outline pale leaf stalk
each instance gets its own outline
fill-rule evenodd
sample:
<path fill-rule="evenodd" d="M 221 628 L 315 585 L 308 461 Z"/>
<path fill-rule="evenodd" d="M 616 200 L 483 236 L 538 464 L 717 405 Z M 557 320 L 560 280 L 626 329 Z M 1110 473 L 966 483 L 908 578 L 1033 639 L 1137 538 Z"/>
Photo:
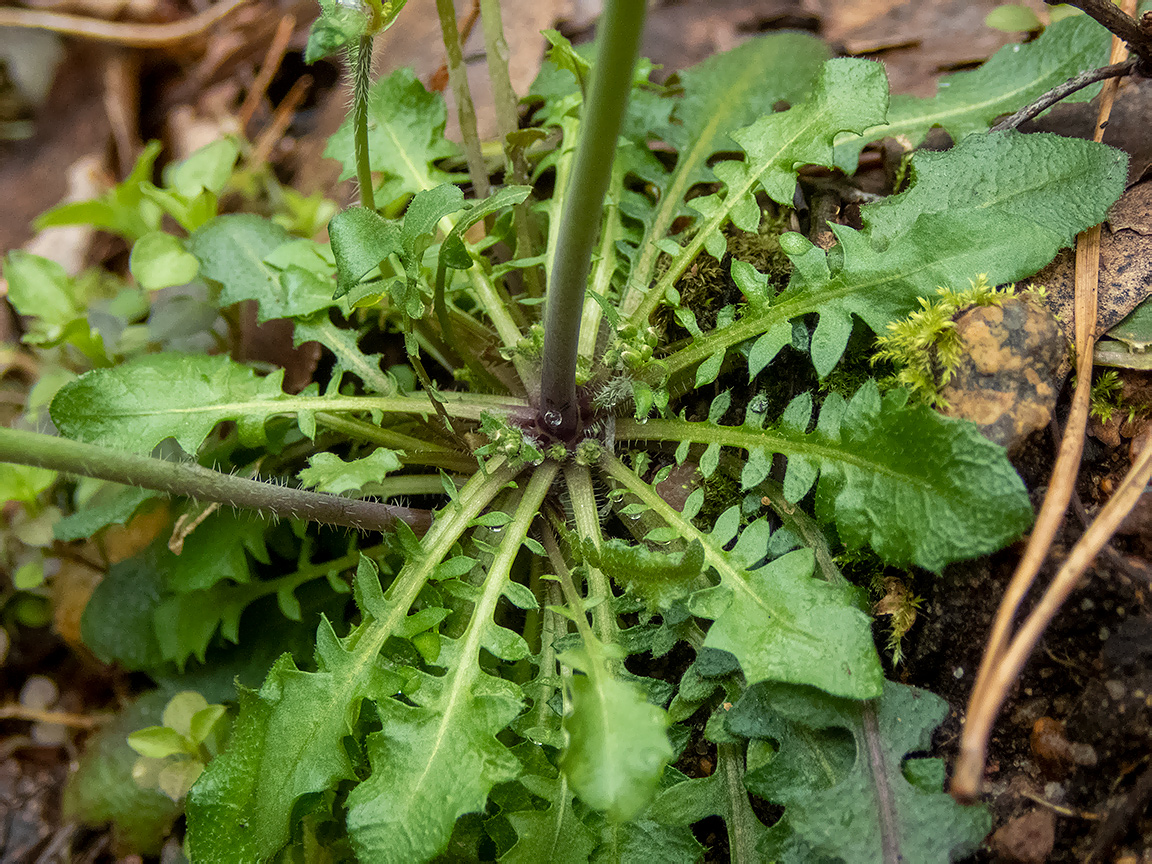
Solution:
<path fill-rule="evenodd" d="M 583 107 L 574 172 L 575 183 L 570 185 L 564 202 L 554 265 L 548 286 L 545 322 L 544 360 L 541 375 L 541 416 L 544 424 L 562 438 L 575 434 L 580 422 L 575 385 L 580 320 L 591 257 L 601 225 L 603 203 L 611 178 L 616 145 L 623 121 L 643 29 L 645 0 L 608 0 L 598 26 L 599 46 L 589 97 Z"/>
<path fill-rule="evenodd" d="M 551 526 L 545 525 L 542 532 L 543 544 L 562 587 L 564 598 L 572 614 L 572 619 L 585 646 L 589 652 L 595 651 L 598 641 L 587 619 L 584 599 L 573 581 L 571 572 L 563 557 Z M 606 604 L 600 603 L 593 609 L 600 608 Z"/>
<path fill-rule="evenodd" d="M 316 331 L 317 341 L 321 341 L 324 346 L 334 353 L 343 366 L 360 377 L 368 388 L 382 395 L 390 396 L 395 394 L 396 388 L 391 379 L 381 371 L 379 367 L 369 362 L 356 348 L 355 341 L 349 338 L 346 331 L 336 327 L 326 313 L 316 316 L 316 324 L 311 328 Z"/>
<path fill-rule="evenodd" d="M 616 244 L 620 237 L 619 206 L 624 177 L 622 168 L 615 166 L 606 201 L 603 228 L 598 249 L 596 265 L 589 286 L 589 293 L 604 298 L 608 296 L 617 263 Z M 600 303 L 591 295 L 584 300 L 579 333 L 578 357 L 584 358 L 591 363 L 595 356 L 603 313 Z"/>
<path fill-rule="evenodd" d="M 558 464 L 549 461 L 535 468 L 510 522 L 504 527 L 505 535 L 488 569 L 482 593 L 476 604 L 460 656 L 465 660 L 466 671 L 462 683 L 468 688 L 481 671 L 477 660 L 484 632 L 491 624 L 497 604 L 505 589 L 511 569 L 533 520 L 538 514 L 558 471 Z"/>
<path fill-rule="evenodd" d="M 355 440 L 380 446 L 404 451 L 403 461 L 407 465 L 430 465 L 450 471 L 469 473 L 475 469 L 475 459 L 469 455 L 445 448 L 433 441 L 425 441 L 361 420 L 318 411 L 315 416 L 317 423 Z"/>
<path fill-rule="evenodd" d="M 542 610 L 542 623 L 539 643 L 539 674 L 542 679 L 539 689 L 534 695 L 532 726 L 543 727 L 549 726 L 549 718 L 556 716 L 548 704 L 555 690 L 554 686 L 545 680 L 550 677 L 555 678 L 557 671 L 556 652 L 553 643 L 562 632 L 563 620 L 559 614 L 548 607 L 562 604 L 561 589 L 552 582 L 543 587 L 547 597 L 540 598 Z M 542 533 L 551 534 L 550 526 L 545 522 Z"/>
<path fill-rule="evenodd" d="M 509 68 L 510 52 L 504 33 L 499 0 L 480 0 L 480 4 L 488 70 L 493 90 L 496 118 L 499 136 L 506 146 L 506 136 L 518 128 L 517 97 L 512 86 Z M 513 165 L 513 182 L 517 185 L 526 184 L 528 179 L 526 169 L 521 177 Z"/>
<path fill-rule="evenodd" d="M 548 212 L 548 231 L 545 239 L 544 268 L 547 279 L 551 282 L 560 241 L 561 220 L 560 216 L 561 202 L 566 199 L 569 186 L 571 184 L 578 138 L 579 122 L 575 117 L 567 116 L 561 119 L 559 123 L 561 138 L 554 160 L 555 164 L 555 172 L 553 197 L 544 204 Z"/>
<path fill-rule="evenodd" d="M 447 61 L 447 67 L 449 82 L 456 105 L 458 119 L 471 181 L 477 198 L 486 198 L 489 193 L 489 181 L 481 148 L 475 109 L 466 72 L 453 0 L 436 0 L 436 4 Z"/>
<path fill-rule="evenodd" d="M 725 820 L 727 824 L 731 859 L 732 864 L 755 864 L 762 859 L 757 850 L 757 842 L 763 828 L 751 807 L 743 782 L 744 762 L 741 748 L 736 743 L 718 743 L 717 748 L 717 768 L 723 780 L 725 794 L 728 800 L 729 818 Z"/>
<path fill-rule="evenodd" d="M 588 539 L 599 549 L 603 543 L 599 515 L 590 472 L 586 467 L 574 465 L 566 468 L 565 476 L 572 505 L 576 531 L 580 537 Z M 597 636 L 604 644 L 617 642 L 618 627 L 609 602 L 613 597 L 610 580 L 603 572 L 594 567 L 588 566 L 589 596 L 603 598 L 592 610 L 593 622 Z"/>

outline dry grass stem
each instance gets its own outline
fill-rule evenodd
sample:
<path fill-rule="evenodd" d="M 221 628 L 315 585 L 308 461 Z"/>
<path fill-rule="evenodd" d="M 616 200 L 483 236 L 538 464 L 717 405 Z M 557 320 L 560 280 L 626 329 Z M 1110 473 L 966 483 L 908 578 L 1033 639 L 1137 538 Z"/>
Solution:
<path fill-rule="evenodd" d="M 1010 633 L 1020 605 L 1039 572 L 1069 506 L 1080 465 L 1090 404 L 1092 363 L 1095 344 L 1100 241 L 1100 229 L 1098 225 L 1076 238 L 1075 327 L 1077 358 L 1077 382 L 1068 419 L 1049 487 L 1024 553 L 999 607 L 970 699 L 951 791 L 958 800 L 971 801 L 980 793 L 989 736 L 996 717 L 1034 645 L 1082 571 L 1109 540 L 1136 499 L 1131 501 L 1101 540 L 1105 514 L 1121 496 L 1118 491 L 1078 543 L 1034 611 L 1008 643 Z M 1119 83 L 1118 78 L 1111 78 L 1103 85 L 1094 139 L 1101 142 Z M 1114 37 L 1110 61 L 1113 65 L 1127 58 L 1125 43 Z M 1069 576 L 1069 567 L 1095 546 L 1075 575 Z M 1133 466 L 1121 489 L 1126 489 L 1138 465 Z M 1125 9 L 1134 8 L 1136 0 L 1125 0 Z"/>
<path fill-rule="evenodd" d="M 161 24 L 150 24 L 110 21 L 69 14 L 22 8 L 0 8 L 0 27 L 28 28 L 49 30 L 59 34 L 141 48 L 162 48 L 169 47 L 199 35 L 244 4 L 248 0 L 222 0 L 218 3 L 181 21 Z"/>
<path fill-rule="evenodd" d="M 237 114 L 241 128 L 247 129 L 285 55 L 295 28 L 296 20 L 293 15 L 285 15 L 280 20 L 259 70 Z"/>

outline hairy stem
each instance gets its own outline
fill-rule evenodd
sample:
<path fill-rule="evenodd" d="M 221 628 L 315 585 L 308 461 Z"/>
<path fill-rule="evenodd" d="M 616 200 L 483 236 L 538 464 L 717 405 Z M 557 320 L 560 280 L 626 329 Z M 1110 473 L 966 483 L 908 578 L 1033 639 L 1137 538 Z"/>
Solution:
<path fill-rule="evenodd" d="M 615 150 L 626 107 L 644 21 L 645 0 L 608 0 L 598 27 L 599 45 L 589 97 L 583 107 L 579 142 L 573 174 L 575 181 L 569 188 L 564 203 L 555 260 L 548 287 L 545 326 L 544 358 L 541 379 L 541 420 L 560 437 L 572 437 L 579 425 L 579 410 L 574 391 L 580 320 L 591 256 L 599 230 L 604 197 L 610 181 Z"/>
<path fill-rule="evenodd" d="M 490 187 L 479 138 L 476 114 L 470 91 L 456 19 L 453 0 L 436 0 L 436 4 L 447 61 L 448 79 L 456 105 L 458 119 L 471 181 L 477 198 L 488 197 Z"/>
<path fill-rule="evenodd" d="M 393 529 L 398 520 L 406 522 L 418 533 L 425 533 L 433 522 L 428 511 L 305 491 L 225 474 L 191 463 L 175 463 L 48 435 L 0 428 L 0 461 L 28 465 L 161 491 L 170 494 L 260 511 L 283 517 L 303 519 L 364 530 L 387 531 Z"/>
<path fill-rule="evenodd" d="M 371 210 L 375 209 L 368 140 L 368 97 L 371 75 L 373 36 L 366 34 L 360 37 L 358 44 L 350 59 L 353 70 L 353 113 L 354 151 L 359 195 L 362 206 Z"/>

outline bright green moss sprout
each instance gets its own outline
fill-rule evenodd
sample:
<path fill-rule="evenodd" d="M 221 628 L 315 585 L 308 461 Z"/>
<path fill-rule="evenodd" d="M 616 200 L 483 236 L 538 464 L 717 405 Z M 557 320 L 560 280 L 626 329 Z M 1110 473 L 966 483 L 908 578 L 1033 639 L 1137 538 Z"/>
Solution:
<path fill-rule="evenodd" d="M 1102 373 L 1093 383 L 1090 398 L 1090 415 L 1104 424 L 1110 423 L 1115 411 L 1125 412 L 1127 422 L 1131 423 L 1139 416 L 1147 416 L 1150 407 L 1146 404 L 1130 402 L 1123 393 L 1123 383 L 1115 370 L 1109 370 Z"/>

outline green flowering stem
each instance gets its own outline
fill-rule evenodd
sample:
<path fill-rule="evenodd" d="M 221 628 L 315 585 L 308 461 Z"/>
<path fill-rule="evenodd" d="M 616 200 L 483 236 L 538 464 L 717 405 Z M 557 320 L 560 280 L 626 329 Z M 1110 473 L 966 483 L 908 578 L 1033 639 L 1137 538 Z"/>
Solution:
<path fill-rule="evenodd" d="M 404 521 L 422 535 L 432 525 L 429 511 L 300 490 L 285 486 L 251 480 L 211 470 L 193 463 L 170 462 L 44 434 L 0 428 L 0 461 L 28 465 L 155 490 L 174 495 L 264 512 L 280 517 L 296 518 L 365 530 L 391 531 L 398 521 Z"/>
<path fill-rule="evenodd" d="M 351 53 L 350 59 L 353 70 L 353 117 L 354 153 L 361 205 L 371 210 L 375 209 L 373 186 L 370 164 L 368 136 L 368 100 L 372 59 L 372 35 L 366 34 L 360 37 L 357 47 Z"/>
<path fill-rule="evenodd" d="M 513 146 L 508 137 L 519 127 L 518 98 L 512 86 L 509 69 L 510 50 L 505 37 L 499 0 L 479 0 L 485 43 L 486 62 L 493 91 L 498 132 L 506 158 L 505 185 L 527 185 L 531 182 L 529 165 L 522 147 Z M 532 224 L 532 205 L 530 201 L 522 201 L 513 207 L 513 219 L 517 243 L 516 258 L 533 257 L 536 253 Z M 544 294 L 537 267 L 522 270 L 526 291 L 530 297 L 538 297 Z"/>
<path fill-rule="evenodd" d="M 583 107 L 572 187 L 567 191 L 560 222 L 558 244 L 547 292 L 544 355 L 541 377 L 541 417 L 544 426 L 563 439 L 576 433 L 580 420 L 575 385 L 580 322 L 591 256 L 600 229 L 603 202 L 610 181 L 617 140 L 622 125 L 644 22 L 645 0 L 607 0 L 598 28 L 599 44 L 589 97 Z"/>
<path fill-rule="evenodd" d="M 476 197 L 482 199 L 489 195 L 489 181 L 481 148 L 476 116 L 466 72 L 453 0 L 436 0 L 436 4 L 443 42 L 446 51 L 448 79 L 455 102 L 468 169 Z"/>

